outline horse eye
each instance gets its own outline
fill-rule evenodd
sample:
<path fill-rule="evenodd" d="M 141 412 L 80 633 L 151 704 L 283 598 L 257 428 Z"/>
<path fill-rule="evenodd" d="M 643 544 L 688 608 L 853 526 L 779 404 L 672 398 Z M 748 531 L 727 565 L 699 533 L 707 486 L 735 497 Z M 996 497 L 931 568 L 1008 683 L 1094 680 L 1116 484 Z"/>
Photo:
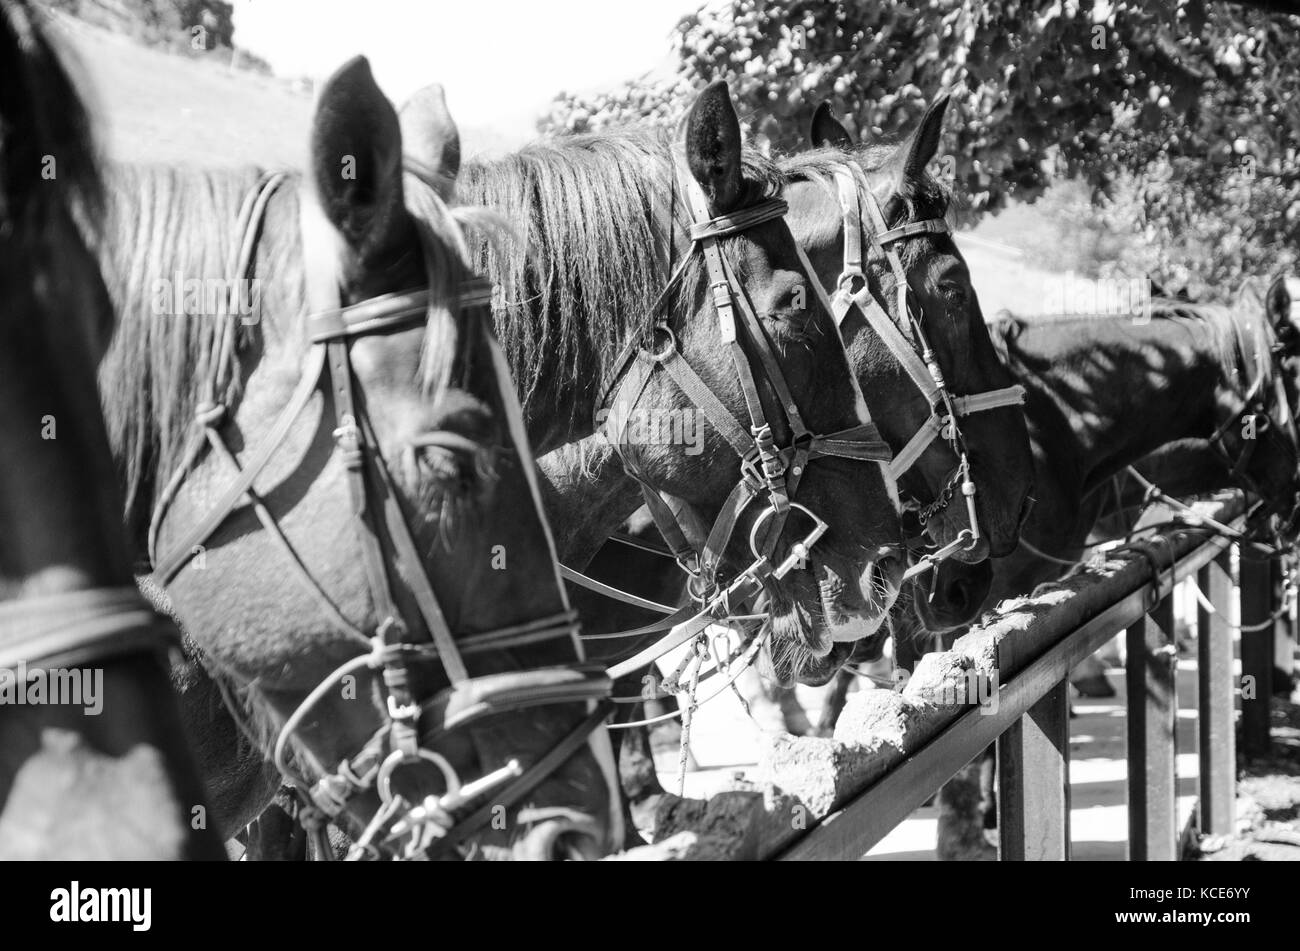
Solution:
<path fill-rule="evenodd" d="M 955 282 L 948 281 L 944 281 L 939 284 L 938 291 L 950 304 L 962 305 L 966 302 L 967 296 L 966 288 L 962 285 Z"/>

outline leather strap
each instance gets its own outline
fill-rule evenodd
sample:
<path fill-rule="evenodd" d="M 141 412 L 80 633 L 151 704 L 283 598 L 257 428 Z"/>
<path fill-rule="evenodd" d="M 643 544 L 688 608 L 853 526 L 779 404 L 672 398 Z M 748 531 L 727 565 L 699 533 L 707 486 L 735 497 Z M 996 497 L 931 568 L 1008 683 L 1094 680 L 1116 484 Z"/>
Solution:
<path fill-rule="evenodd" d="M 461 820 L 441 838 L 437 839 L 428 849 L 429 858 L 434 858 L 459 845 L 491 820 L 500 806 L 508 808 L 518 802 L 574 755 L 588 740 L 591 734 L 602 726 L 614 708 L 612 704 L 605 702 L 600 704 L 555 746 L 527 769 L 524 774 L 500 792 L 493 794 L 492 800 Z"/>
<path fill-rule="evenodd" d="M 145 651 L 162 651 L 180 644 L 179 634 L 170 620 L 157 614 L 134 586 L 96 588 L 0 602 L 0 631 L 4 634 L 0 647 L 0 668 L 14 668 L 21 664 L 32 670 L 77 667 L 119 656 Z"/>

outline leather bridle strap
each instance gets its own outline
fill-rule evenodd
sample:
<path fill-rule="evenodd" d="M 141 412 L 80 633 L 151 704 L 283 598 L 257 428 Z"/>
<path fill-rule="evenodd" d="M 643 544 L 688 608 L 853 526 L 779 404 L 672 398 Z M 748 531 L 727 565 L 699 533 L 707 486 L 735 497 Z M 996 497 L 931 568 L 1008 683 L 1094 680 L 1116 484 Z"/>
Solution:
<path fill-rule="evenodd" d="M 134 586 L 95 588 L 0 602 L 0 632 L 4 633 L 0 647 L 0 668 L 11 669 L 22 663 L 29 669 L 45 669 L 77 667 L 138 652 L 165 650 L 180 645 L 180 636 L 170 620 L 156 613 Z"/>
<path fill-rule="evenodd" d="M 951 440 L 960 457 L 959 470 L 971 525 L 972 542 L 979 537 L 978 522 L 974 507 L 974 484 L 970 479 L 969 464 L 957 419 L 974 413 L 1024 404 L 1025 390 L 1019 385 L 962 397 L 950 395 L 923 326 L 908 306 L 908 283 L 900 257 L 889 245 L 900 241 L 929 234 L 949 234 L 948 224 L 942 219 L 929 219 L 888 228 L 875 196 L 859 172 L 841 164 L 833 170 L 842 212 L 844 264 L 832 298 L 832 310 L 838 325 L 855 305 L 873 330 L 892 353 L 930 406 L 930 415 L 904 447 L 895 454 L 890 471 L 897 480 L 911 468 L 934 440 L 942 437 Z M 892 270 L 897 287 L 899 314 L 897 322 L 882 306 L 873 291 L 865 267 L 861 205 L 864 200 L 874 227 L 868 238 Z M 909 341 L 898 325 L 902 319 L 908 320 L 913 340 Z"/>
<path fill-rule="evenodd" d="M 674 558 L 690 577 L 689 590 L 697 603 L 729 609 L 732 586 L 718 602 L 716 575 L 742 514 L 754 500 L 766 494 L 767 508 L 755 523 L 750 542 L 756 561 L 737 581 L 754 572 L 784 575 L 789 558 L 773 571 L 770 560 L 792 506 L 808 514 L 814 527 L 800 547 L 806 548 L 827 529 L 824 522 L 791 500 L 811 458 L 830 456 L 887 463 L 892 454 L 869 421 L 828 436 L 813 435 L 807 428 L 765 332 L 735 274 L 718 245 L 719 239 L 785 216 L 789 208 L 783 199 L 772 198 L 724 216 L 710 218 L 707 199 L 675 151 L 673 178 L 686 195 L 692 216 L 691 239 L 702 255 L 723 342 L 728 348 L 749 416 L 749 431 L 737 420 L 678 351 L 676 338 L 665 325 L 657 325 L 653 347 L 661 336 L 666 343 L 652 352 L 632 340 L 620 356 L 597 404 L 597 424 L 623 460 L 628 473 L 639 481 L 647 508 Z M 674 511 L 637 468 L 624 447 L 631 417 L 655 369 L 661 366 L 690 402 L 703 414 L 739 456 L 742 476 L 725 501 L 700 551 L 687 539 Z M 633 637 L 668 629 L 667 634 L 628 663 L 651 659 L 692 637 L 707 624 L 708 607 L 693 619 L 679 620 L 679 615 L 633 631 L 592 637 Z M 756 360 L 778 400 L 788 424 L 790 444 L 778 450 L 760 398 L 754 370 L 741 335 L 748 336 Z M 636 602 L 576 572 L 565 573 L 569 580 L 631 604 Z M 690 259 L 689 254 L 673 271 L 666 286 L 673 287 Z M 801 262 L 811 279 L 816 275 L 798 245 Z M 601 419 L 606 396 L 613 393 L 609 413 Z M 756 532 L 769 521 L 766 536 L 760 541 Z"/>
<path fill-rule="evenodd" d="M 613 704 L 606 701 L 596 704 L 595 709 L 512 783 L 493 795 L 492 799 L 461 820 L 443 836 L 432 843 L 426 851 L 432 859 L 457 846 L 493 819 L 499 807 L 508 808 L 518 802 L 574 755 L 586 743 L 593 732 L 601 727 L 614 709 Z"/>

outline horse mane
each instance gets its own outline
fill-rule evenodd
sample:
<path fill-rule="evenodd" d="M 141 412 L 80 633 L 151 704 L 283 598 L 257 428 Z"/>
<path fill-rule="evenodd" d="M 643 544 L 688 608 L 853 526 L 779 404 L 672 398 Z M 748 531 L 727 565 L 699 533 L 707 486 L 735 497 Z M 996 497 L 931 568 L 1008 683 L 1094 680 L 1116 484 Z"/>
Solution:
<path fill-rule="evenodd" d="M 100 370 L 101 392 L 109 438 L 123 474 L 128 525 L 147 519 L 154 500 L 155 472 L 165 482 L 193 436 L 195 412 L 202 397 L 198 381 L 217 358 L 224 320 L 214 315 L 155 313 L 164 282 L 226 278 L 233 247 L 239 240 L 234 227 L 243 200 L 259 179 L 257 169 L 219 170 L 111 164 L 107 169 L 106 246 L 103 250 L 105 281 L 119 315 L 119 328 Z M 257 336 L 268 299 L 254 296 L 251 323 L 239 322 L 229 357 L 228 390 L 216 396 L 229 406 L 239 395 L 241 359 Z M 263 233 L 259 246 L 276 262 L 269 271 L 281 276 L 289 266 L 290 242 L 284 234 Z"/>
<path fill-rule="evenodd" d="M 225 388 L 213 396 L 230 409 L 240 396 L 243 363 L 258 359 L 271 314 L 276 316 L 278 335 L 297 332 L 305 313 L 298 209 L 300 176 L 290 175 L 276 192 L 261 225 L 251 277 L 256 280 L 246 315 L 158 313 L 158 281 L 231 280 L 232 256 L 242 238 L 236 228 L 241 206 L 263 176 L 260 169 L 213 170 L 157 166 L 115 165 L 108 168 L 104 278 L 120 316 L 119 330 L 101 366 L 101 391 L 109 437 L 123 474 L 128 524 L 137 538 L 167 478 L 181 464 L 194 433 L 195 414 L 205 396 L 199 383 L 219 369 Z M 450 384 L 450 370 L 458 354 L 457 323 L 449 308 L 468 266 L 461 222 L 470 221 L 493 241 L 499 226 L 476 209 L 448 208 L 437 195 L 436 183 L 409 169 L 402 179 L 407 208 L 419 237 L 431 296 L 421 363 L 421 386 L 435 402 Z M 222 338 L 230 319 L 235 321 L 233 346 L 223 351 Z"/>
<path fill-rule="evenodd" d="M 497 210 L 516 230 L 501 247 L 480 242 L 473 251 L 474 262 L 499 290 L 494 312 L 498 332 L 526 409 L 532 406 L 545 373 L 557 372 L 555 395 L 599 386 L 582 368 L 615 355 L 631 335 L 646 332 L 675 305 L 698 299 L 701 268 L 695 254 L 672 289 L 666 286 L 671 268 L 684 252 L 670 246 L 671 236 L 686 232 L 690 223 L 684 197 L 673 182 L 672 142 L 665 130 L 632 128 L 596 135 L 579 135 L 539 141 L 499 160 L 470 162 L 462 168 L 457 192 L 464 202 Z M 743 158 L 749 201 L 780 193 L 784 180 L 773 161 L 748 149 Z M 668 219 L 670 195 L 674 197 L 671 230 Z"/>
<path fill-rule="evenodd" d="M 65 208 L 72 213 L 89 241 L 97 239 L 102 200 L 99 160 L 90 120 L 73 78 L 76 62 L 62 56 L 49 37 L 51 22 L 46 13 L 25 0 L 0 0 L 0 231 L 14 227 L 18 233 L 42 229 L 56 209 Z M 53 159 L 53 177 L 46 178 L 47 162 Z"/>

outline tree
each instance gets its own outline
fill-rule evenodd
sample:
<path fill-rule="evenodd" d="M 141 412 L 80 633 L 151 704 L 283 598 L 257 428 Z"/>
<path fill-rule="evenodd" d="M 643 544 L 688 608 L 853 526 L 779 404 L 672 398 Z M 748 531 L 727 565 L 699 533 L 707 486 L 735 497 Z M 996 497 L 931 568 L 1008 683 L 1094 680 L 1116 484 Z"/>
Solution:
<path fill-rule="evenodd" d="M 680 115 L 694 90 L 713 78 L 726 77 L 758 143 L 777 150 L 799 149 L 814 107 L 826 99 L 862 138 L 892 137 L 912 127 L 928 101 L 941 91 L 953 93 L 943 168 L 971 218 L 1003 208 L 1009 200 L 1032 201 L 1059 175 L 1084 180 L 1103 211 L 1135 215 L 1134 233 L 1163 242 L 1153 266 L 1165 283 L 1181 271 L 1203 290 L 1213 290 L 1244 272 L 1274 269 L 1300 238 L 1300 16 L 1277 14 L 1280 0 L 1247 6 L 1203 0 L 917 0 L 827 3 L 822 0 L 735 0 L 719 11 L 702 10 L 681 19 L 673 35 L 678 73 L 667 80 L 640 79 L 603 96 L 559 96 L 541 127 L 553 131 L 596 130 L 636 118 L 667 121 Z"/>

